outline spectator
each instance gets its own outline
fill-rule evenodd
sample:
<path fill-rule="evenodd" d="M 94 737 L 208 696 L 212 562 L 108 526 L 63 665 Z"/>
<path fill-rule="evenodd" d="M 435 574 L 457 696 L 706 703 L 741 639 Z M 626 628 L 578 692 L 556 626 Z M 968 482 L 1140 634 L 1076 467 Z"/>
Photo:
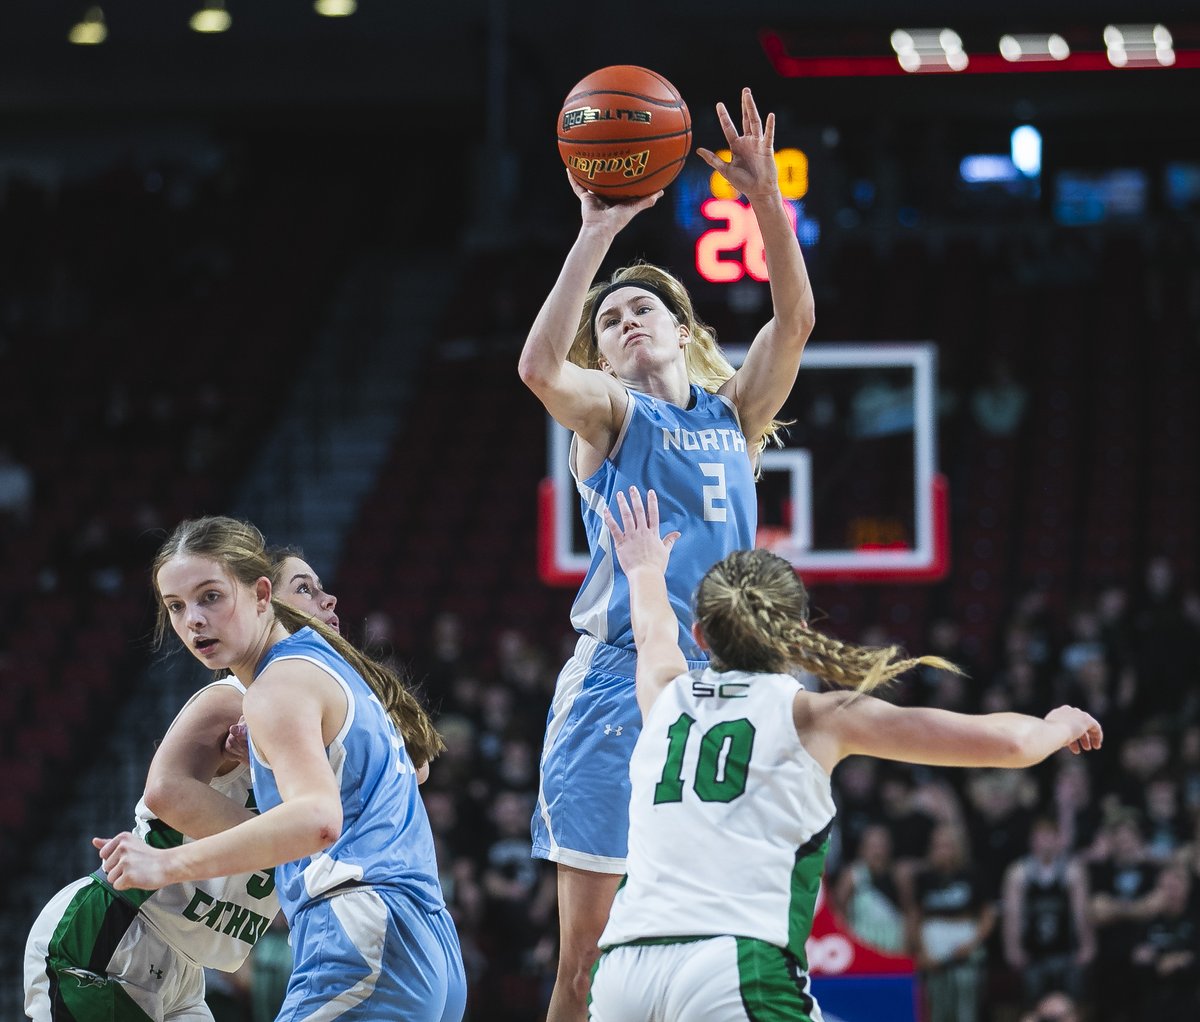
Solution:
<path fill-rule="evenodd" d="M 974 771 L 967 787 L 967 815 L 970 843 L 986 899 L 998 899 L 1004 872 L 1027 848 L 1032 816 L 1029 806 L 1037 798 L 1030 779 L 1011 771 Z"/>
<path fill-rule="evenodd" d="M 1069 672 L 1075 672 L 1085 661 L 1105 657 L 1106 651 L 1103 640 L 1101 620 L 1095 610 L 1089 605 L 1085 604 L 1076 608 L 1071 616 L 1069 634 L 1061 654 L 1061 666 Z"/>
<path fill-rule="evenodd" d="M 1086 764 L 1075 757 L 1061 760 L 1054 778 L 1052 796 L 1055 816 L 1061 831 L 1065 847 L 1068 851 L 1091 846 L 1099 831 L 1103 820 L 1100 807 L 1093 795 L 1092 779 Z"/>
<path fill-rule="evenodd" d="M 1197 670 L 1197 628 L 1184 612 L 1184 600 L 1172 563 L 1166 557 L 1154 557 L 1147 563 L 1145 574 L 1145 587 L 1135 620 L 1136 664 L 1138 676 L 1142 683 L 1139 689 L 1142 713 L 1147 717 L 1170 716 L 1177 712 L 1177 694 L 1194 684 Z"/>
<path fill-rule="evenodd" d="M 1117 585 L 1110 585 L 1101 590 L 1097 602 L 1097 613 L 1100 621 L 1101 635 L 1109 660 L 1114 663 L 1129 663 L 1132 659 L 1132 628 L 1130 617 L 1129 594 L 1124 587 Z"/>
<path fill-rule="evenodd" d="M 864 832 L 881 818 L 880 794 L 878 780 L 878 761 L 867 757 L 849 757 L 840 764 L 834 778 L 834 798 L 838 809 L 834 825 L 834 837 L 831 841 L 831 858 L 835 846 L 848 861 L 857 856 L 859 843 Z"/>
<path fill-rule="evenodd" d="M 1146 786 L 1143 798 L 1147 855 L 1156 861 L 1163 862 L 1174 856 L 1184 845 L 1188 839 L 1187 825 L 1181 811 L 1178 783 L 1174 774 L 1164 771 L 1151 779 Z"/>
<path fill-rule="evenodd" d="M 1002 687 L 1009 693 L 1012 709 L 1016 712 L 1035 713 L 1037 707 L 1047 702 L 1047 694 L 1043 690 L 1036 666 L 1028 659 L 1015 659 L 1010 661 L 1003 673 Z"/>
<path fill-rule="evenodd" d="M 1030 854 L 1011 865 L 1005 875 L 1003 905 L 1003 945 L 1008 966 L 1021 978 L 1028 1003 L 1059 989 L 1077 998 L 1083 993 L 1083 971 L 1095 956 L 1095 938 L 1088 912 L 1087 876 L 1079 863 L 1071 860 L 1058 822 L 1045 817 L 1035 821 L 1030 836 Z"/>
<path fill-rule="evenodd" d="M 936 824 L 933 818 L 916 804 L 916 786 L 907 768 L 888 764 L 888 771 L 883 777 L 879 785 L 881 820 L 891 832 L 895 857 L 899 863 L 911 862 L 922 858 L 927 852 Z"/>
<path fill-rule="evenodd" d="M 1131 955 L 1134 982 L 1140 992 L 1141 1019 L 1182 1020 L 1196 1018 L 1200 1003 L 1197 996 L 1197 983 L 1200 978 L 1200 902 L 1190 873 L 1179 865 L 1168 865 L 1161 872 L 1149 902 L 1154 911 Z"/>
<path fill-rule="evenodd" d="M 984 975 L 985 945 L 995 925 L 996 913 L 969 861 L 965 831 L 943 823 L 932 834 L 926 863 L 918 868 L 905 898 L 910 947 L 922 974 L 928 1022 L 978 1022 L 980 998 Z"/>
<path fill-rule="evenodd" d="M 1122 805 L 1136 808 L 1141 804 L 1152 779 L 1169 768 L 1171 748 L 1167 736 L 1157 729 L 1144 729 L 1120 741 L 1116 747 L 1119 772 L 1110 786 Z"/>
<path fill-rule="evenodd" d="M 523 1022 L 533 1016 L 540 1007 L 541 986 L 535 953 L 545 931 L 552 928 L 555 904 L 554 875 L 541 860 L 531 858 L 532 844 L 528 822 L 532 809 L 533 796 L 507 791 L 498 793 L 492 801 L 490 816 L 496 835 L 487 852 L 483 875 L 484 921 L 488 939 L 488 968 L 484 981 L 490 1018 L 500 1022 Z"/>
<path fill-rule="evenodd" d="M 859 842 L 857 859 L 840 872 L 834 888 L 834 901 L 851 931 L 866 944 L 887 952 L 898 954 L 905 951 L 905 927 L 892 852 L 891 834 L 883 825 L 872 825 L 864 831 Z"/>
<path fill-rule="evenodd" d="M 1138 816 L 1135 810 L 1121 809 L 1116 812 L 1101 832 L 1095 859 L 1089 869 L 1090 900 L 1092 917 L 1097 933 L 1097 949 L 1095 973 L 1095 995 L 1098 1002 L 1104 1005 L 1106 1022 L 1140 1022 L 1134 988 L 1129 981 L 1128 970 L 1134 948 L 1140 936 L 1138 905 L 1153 888 L 1157 877 L 1157 868 L 1146 855 Z"/>

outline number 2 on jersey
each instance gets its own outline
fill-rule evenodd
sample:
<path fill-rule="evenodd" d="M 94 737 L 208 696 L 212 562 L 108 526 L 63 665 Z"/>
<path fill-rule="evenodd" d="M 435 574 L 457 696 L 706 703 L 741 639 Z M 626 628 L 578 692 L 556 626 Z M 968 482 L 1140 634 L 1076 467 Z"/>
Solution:
<path fill-rule="evenodd" d="M 725 465 L 719 462 L 698 463 L 699 469 L 706 478 L 716 480 L 713 485 L 702 486 L 703 500 L 703 520 L 713 522 L 727 522 L 727 508 L 724 503 L 727 495 Z"/>
<path fill-rule="evenodd" d="M 747 718 L 716 723 L 702 737 L 692 786 L 702 801 L 728 803 L 743 794 L 746 786 L 749 760 L 752 754 L 755 728 Z M 683 758 L 694 720 L 683 712 L 667 731 L 668 750 L 661 777 L 655 787 L 654 804 L 681 802 L 683 795 Z"/>

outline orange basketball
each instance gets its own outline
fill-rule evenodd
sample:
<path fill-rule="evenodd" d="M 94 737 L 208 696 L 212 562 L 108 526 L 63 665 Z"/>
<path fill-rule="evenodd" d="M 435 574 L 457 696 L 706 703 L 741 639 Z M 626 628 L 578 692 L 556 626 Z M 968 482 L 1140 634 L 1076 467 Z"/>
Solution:
<path fill-rule="evenodd" d="M 558 118 L 557 133 L 560 155 L 575 180 L 592 192 L 609 199 L 631 199 L 649 195 L 668 185 L 678 175 L 690 150 L 692 134 L 689 110 L 673 84 L 653 71 L 633 65 L 614 65 L 597 70 L 580 81 L 568 94 Z"/>

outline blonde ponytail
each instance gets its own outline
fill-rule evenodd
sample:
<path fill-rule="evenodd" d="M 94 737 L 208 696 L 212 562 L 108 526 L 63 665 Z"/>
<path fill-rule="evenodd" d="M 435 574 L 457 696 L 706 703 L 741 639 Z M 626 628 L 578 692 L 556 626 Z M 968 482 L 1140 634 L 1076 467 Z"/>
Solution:
<path fill-rule="evenodd" d="M 903 657 L 897 646 L 877 648 L 859 646 L 843 642 L 808 627 L 809 603 L 807 591 L 790 563 L 767 550 L 736 550 L 711 568 L 697 588 L 695 613 L 716 667 L 754 672 L 784 672 L 796 666 L 838 687 L 865 693 L 886 684 L 912 668 L 921 665 L 961 674 L 959 667 L 937 656 Z"/>

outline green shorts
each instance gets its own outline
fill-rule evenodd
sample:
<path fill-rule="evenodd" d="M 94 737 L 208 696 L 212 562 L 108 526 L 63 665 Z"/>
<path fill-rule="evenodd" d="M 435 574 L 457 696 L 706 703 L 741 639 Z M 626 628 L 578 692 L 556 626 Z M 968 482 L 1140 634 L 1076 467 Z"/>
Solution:
<path fill-rule="evenodd" d="M 77 881 L 55 894 L 36 919 L 25 947 L 25 1014 L 36 1022 L 210 1022 L 214 1018 L 204 1002 L 204 973 L 163 940 L 134 908 L 91 877 Z"/>

